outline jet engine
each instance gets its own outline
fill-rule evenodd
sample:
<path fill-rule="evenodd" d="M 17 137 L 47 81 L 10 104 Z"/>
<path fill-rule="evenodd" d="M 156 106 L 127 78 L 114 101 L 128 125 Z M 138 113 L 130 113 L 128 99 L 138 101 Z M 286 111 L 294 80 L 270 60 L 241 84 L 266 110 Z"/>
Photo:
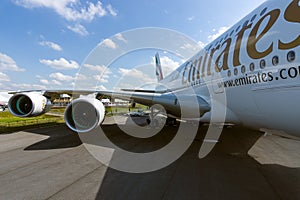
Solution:
<path fill-rule="evenodd" d="M 31 93 L 24 93 L 16 94 L 9 99 L 8 106 L 10 112 L 14 115 L 18 117 L 33 117 L 41 115 L 45 113 L 50 110 L 51 106 L 51 101 L 44 96 L 39 93 L 29 92 Z"/>
<path fill-rule="evenodd" d="M 99 100 L 92 98 L 78 98 L 80 99 L 73 100 L 70 105 L 66 108 L 65 114 L 64 116 L 66 124 L 70 129 L 76 132 L 81 133 L 88 132 L 98 127 L 103 121 L 105 117 L 105 108 L 103 104 Z"/>

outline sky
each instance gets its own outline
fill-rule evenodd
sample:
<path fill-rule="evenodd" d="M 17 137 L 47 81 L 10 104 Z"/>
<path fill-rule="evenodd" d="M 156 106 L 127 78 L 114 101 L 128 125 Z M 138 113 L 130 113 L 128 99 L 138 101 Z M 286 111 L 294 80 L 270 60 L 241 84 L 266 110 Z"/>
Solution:
<path fill-rule="evenodd" d="M 38 89 L 44 90 L 49 89 L 69 89 L 76 88 L 77 83 L 83 83 L 92 82 L 95 88 L 88 84 L 84 85 L 85 89 L 112 89 L 112 84 L 116 89 L 116 82 L 122 87 L 134 87 L 132 76 L 139 79 L 135 81 L 139 86 L 146 81 L 155 81 L 155 75 L 154 68 L 148 66 L 154 64 L 153 60 L 155 51 L 146 49 L 129 53 L 112 62 L 105 65 L 100 61 L 94 61 L 105 59 L 106 52 L 102 53 L 105 49 L 117 51 L 119 45 L 130 45 L 128 38 L 132 30 L 141 29 L 148 27 L 161 28 L 174 31 L 184 35 L 194 41 L 201 46 L 207 44 L 229 28 L 261 4 L 263 0 L 242 1 L 238 0 L 216 0 L 212 1 L 192 0 L 174 0 L 170 1 L 146 0 L 129 0 L 125 1 L 113 0 L 105 0 L 99 1 L 93 0 L 1 0 L 0 5 L 0 24 L 1 28 L 0 35 L 0 91 L 8 91 Z M 184 60 L 162 50 L 160 54 L 163 70 L 166 74 L 178 67 Z M 119 79 L 124 76 L 129 76 L 132 82 L 123 83 Z M 99 45 L 103 48 L 95 56 L 94 52 Z M 153 35 L 142 35 L 151 42 Z M 166 43 L 176 43 L 179 41 L 170 39 Z M 136 31 L 134 37 L 139 38 Z M 89 72 L 85 72 L 88 68 Z"/>

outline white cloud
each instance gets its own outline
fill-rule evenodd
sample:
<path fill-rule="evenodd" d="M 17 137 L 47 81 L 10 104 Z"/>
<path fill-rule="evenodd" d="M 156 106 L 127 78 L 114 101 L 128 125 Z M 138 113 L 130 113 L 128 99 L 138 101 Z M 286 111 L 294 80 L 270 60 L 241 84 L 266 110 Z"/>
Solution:
<path fill-rule="evenodd" d="M 67 82 L 75 80 L 74 79 L 74 77 L 60 73 L 61 72 L 56 72 L 58 73 L 53 73 L 49 75 L 50 78 L 55 79 L 59 81 L 67 81 Z"/>
<path fill-rule="evenodd" d="M 57 85 L 61 85 L 62 84 L 58 81 L 64 82 L 77 81 L 82 81 L 87 79 L 87 77 L 83 75 L 76 73 L 75 76 L 66 75 L 60 72 L 56 72 L 58 73 L 52 73 L 48 76 L 52 79 L 55 79 L 51 82 Z"/>
<path fill-rule="evenodd" d="M 26 8 L 47 8 L 53 10 L 59 15 L 69 21 L 91 21 L 97 17 L 102 17 L 108 14 L 114 15 L 113 16 L 117 15 L 116 11 L 113 9 L 111 5 L 107 6 L 108 11 L 105 9 L 100 1 L 98 1 L 95 3 L 88 1 L 85 4 L 78 0 L 14 0 L 15 3 Z"/>
<path fill-rule="evenodd" d="M 101 85 L 100 86 L 96 86 L 95 88 L 96 92 L 98 90 L 103 90 L 101 91 L 106 90 L 108 89 L 104 86 L 102 85 Z"/>
<path fill-rule="evenodd" d="M 98 65 L 84 64 L 83 67 L 90 69 L 92 71 L 97 72 L 97 74 L 95 75 L 93 75 L 94 80 L 104 83 L 107 83 L 110 76 L 108 75 L 112 73 L 105 65 Z"/>
<path fill-rule="evenodd" d="M 48 80 L 44 79 L 41 79 L 40 82 L 45 85 L 49 85 L 50 84 Z"/>
<path fill-rule="evenodd" d="M 98 65 L 84 64 L 83 66 L 93 71 L 99 72 L 101 74 L 105 74 L 103 73 L 107 74 L 110 74 L 111 72 L 108 67 L 107 67 L 104 65 Z"/>
<path fill-rule="evenodd" d="M 101 44 L 107 47 L 112 49 L 116 49 L 117 45 L 110 39 L 105 39 L 99 44 Z"/>
<path fill-rule="evenodd" d="M 55 85 L 60 85 L 58 86 L 62 85 L 62 83 L 56 80 L 52 80 L 51 83 Z"/>
<path fill-rule="evenodd" d="M 201 49 L 203 49 L 204 48 L 206 44 L 204 42 L 200 41 L 198 41 L 198 44 Z"/>
<path fill-rule="evenodd" d="M 117 39 L 126 43 L 128 42 L 123 36 L 121 33 L 119 33 L 115 35 Z"/>
<path fill-rule="evenodd" d="M 79 24 L 75 24 L 74 26 L 67 26 L 67 28 L 75 33 L 76 33 L 82 36 L 86 36 L 90 34 L 89 33 L 83 25 Z"/>
<path fill-rule="evenodd" d="M 108 83 L 108 80 L 109 76 L 105 75 L 94 75 L 93 78 L 97 81 L 103 83 Z"/>
<path fill-rule="evenodd" d="M 0 53 L 0 70 L 3 71 L 15 71 L 20 72 L 25 71 L 25 69 L 19 68 L 16 63 L 12 58 L 5 54 Z"/>
<path fill-rule="evenodd" d="M 219 36 L 225 32 L 230 28 L 228 27 L 223 26 L 225 27 L 220 27 L 219 30 L 213 29 L 213 32 L 217 32 L 208 36 L 208 41 L 210 42 L 214 40 L 219 37 Z"/>
<path fill-rule="evenodd" d="M 188 17 L 187 20 L 189 21 L 193 21 L 195 18 L 195 16 L 190 16 L 192 17 Z"/>
<path fill-rule="evenodd" d="M 175 61 L 170 58 L 166 56 L 161 56 L 163 57 L 160 57 L 161 64 L 164 75 L 165 76 L 166 76 L 172 72 L 181 65 L 180 64 L 180 63 Z M 153 56 L 152 63 L 150 64 L 155 65 L 155 59 Z"/>
<path fill-rule="evenodd" d="M 113 16 L 117 16 L 117 11 L 113 8 L 111 4 L 110 3 L 107 7 L 109 13 Z"/>
<path fill-rule="evenodd" d="M 6 82 L 10 81 L 9 77 L 5 74 L 1 72 L 0 73 L 0 82 Z"/>
<path fill-rule="evenodd" d="M 13 83 L 8 86 L 8 90 L 46 90 L 47 88 L 48 87 L 43 85 L 29 84 L 19 84 Z"/>
<path fill-rule="evenodd" d="M 129 43 L 128 42 L 123 36 L 121 33 L 117 33 L 119 34 L 116 34 L 114 39 L 114 41 L 113 40 L 111 39 L 105 39 L 97 45 L 102 45 L 112 49 L 116 49 L 117 48 L 117 44 L 115 42 L 113 42 L 117 40 L 120 41 L 121 41 L 125 43 Z"/>
<path fill-rule="evenodd" d="M 40 62 L 41 63 L 55 69 L 66 70 L 78 69 L 79 68 L 79 64 L 75 61 L 72 60 L 68 61 L 64 58 L 60 58 L 59 60 L 49 60 L 43 59 L 39 60 Z"/>
<path fill-rule="evenodd" d="M 193 45 L 188 43 L 186 44 L 182 45 L 184 46 L 179 47 L 184 50 L 198 51 L 203 47 L 199 46 L 199 42 L 197 45 Z"/>
<path fill-rule="evenodd" d="M 156 82 L 155 73 L 153 69 L 153 73 L 149 73 L 151 66 L 149 65 L 145 65 L 140 67 L 139 69 L 134 68 L 132 69 L 120 68 L 118 70 L 119 75 L 120 73 L 118 80 L 113 86 L 114 90 L 118 90 L 126 88 L 144 88 L 146 84 L 154 83 Z"/>
<path fill-rule="evenodd" d="M 38 43 L 40 44 L 39 45 L 48 47 L 54 50 L 58 51 L 62 51 L 62 50 L 61 46 L 53 42 L 47 41 L 42 41 Z"/>
<path fill-rule="evenodd" d="M 133 81 L 145 83 L 155 82 L 155 80 L 154 78 L 149 76 L 148 74 L 143 72 L 143 71 L 135 69 L 131 69 L 119 68 L 119 73 L 122 74 L 124 80 L 125 79 L 127 81 Z"/>
<path fill-rule="evenodd" d="M 85 75 L 78 73 L 76 73 L 75 76 L 74 80 L 80 81 L 87 80 L 87 77 Z"/>

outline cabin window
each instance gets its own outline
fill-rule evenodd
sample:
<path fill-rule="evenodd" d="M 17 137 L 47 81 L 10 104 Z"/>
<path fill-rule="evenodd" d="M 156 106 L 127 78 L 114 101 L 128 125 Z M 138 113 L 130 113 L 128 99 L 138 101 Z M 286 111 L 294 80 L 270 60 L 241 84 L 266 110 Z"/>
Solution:
<path fill-rule="evenodd" d="M 267 10 L 267 8 L 265 8 L 261 11 L 260 16 L 264 15 Z"/>
<path fill-rule="evenodd" d="M 234 31 L 238 32 L 241 26 L 238 26 L 236 30 Z"/>
<path fill-rule="evenodd" d="M 236 67 L 234 70 L 234 75 L 237 76 L 238 74 L 238 69 Z"/>
<path fill-rule="evenodd" d="M 246 27 L 248 25 L 249 21 L 250 20 L 248 20 L 244 22 L 243 27 Z"/>
<path fill-rule="evenodd" d="M 241 72 L 244 74 L 246 71 L 246 67 L 243 65 L 241 68 Z"/>
<path fill-rule="evenodd" d="M 254 63 L 251 63 L 249 66 L 250 71 L 254 71 L 255 70 L 255 66 Z"/>
<path fill-rule="evenodd" d="M 224 39 L 226 40 L 228 37 L 228 33 L 227 33 Z"/>
<path fill-rule="evenodd" d="M 208 52 L 212 47 L 214 45 L 210 45 L 208 49 L 207 48 Z"/>
<path fill-rule="evenodd" d="M 251 22 L 253 22 L 257 16 L 258 15 L 255 15 L 251 18 Z"/>
<path fill-rule="evenodd" d="M 260 68 L 263 69 L 266 67 L 266 61 L 264 59 L 260 61 Z"/>
<path fill-rule="evenodd" d="M 227 74 L 229 78 L 231 75 L 231 71 L 229 69 Z"/>
<path fill-rule="evenodd" d="M 279 57 L 278 56 L 275 56 L 272 58 L 272 62 L 273 66 L 274 66 L 278 65 L 279 61 Z"/>
<path fill-rule="evenodd" d="M 296 56 L 294 51 L 290 51 L 289 53 L 288 51 L 287 58 L 288 62 L 293 62 L 294 61 Z"/>
<path fill-rule="evenodd" d="M 188 81 L 187 79 L 188 77 L 188 66 L 185 66 L 185 67 L 182 74 L 182 82 L 184 83 Z"/>

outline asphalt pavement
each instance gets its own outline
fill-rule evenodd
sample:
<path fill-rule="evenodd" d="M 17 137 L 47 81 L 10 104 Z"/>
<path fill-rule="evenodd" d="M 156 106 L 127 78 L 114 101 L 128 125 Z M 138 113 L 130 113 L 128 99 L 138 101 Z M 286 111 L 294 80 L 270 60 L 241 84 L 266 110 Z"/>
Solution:
<path fill-rule="evenodd" d="M 0 135 L 0 199 L 110 199 L 202 199 L 300 199 L 300 140 L 273 135 L 264 136 L 263 133 L 240 127 L 224 128 L 221 137 L 212 152 L 205 158 L 199 160 L 198 153 L 208 126 L 201 126 L 197 135 L 189 149 L 175 162 L 164 168 L 153 172 L 143 173 L 126 173 L 107 167 L 94 158 L 87 150 L 76 133 L 70 131 L 65 125 L 35 129 Z M 159 135 L 149 139 L 136 139 L 124 134 L 120 128 L 115 124 L 113 118 L 107 118 L 102 127 L 114 143 L 125 149 L 140 152 L 156 150 L 162 147 L 172 139 L 177 131 L 178 126 L 166 126 Z M 126 117 L 120 117 L 124 121 L 126 125 Z"/>

